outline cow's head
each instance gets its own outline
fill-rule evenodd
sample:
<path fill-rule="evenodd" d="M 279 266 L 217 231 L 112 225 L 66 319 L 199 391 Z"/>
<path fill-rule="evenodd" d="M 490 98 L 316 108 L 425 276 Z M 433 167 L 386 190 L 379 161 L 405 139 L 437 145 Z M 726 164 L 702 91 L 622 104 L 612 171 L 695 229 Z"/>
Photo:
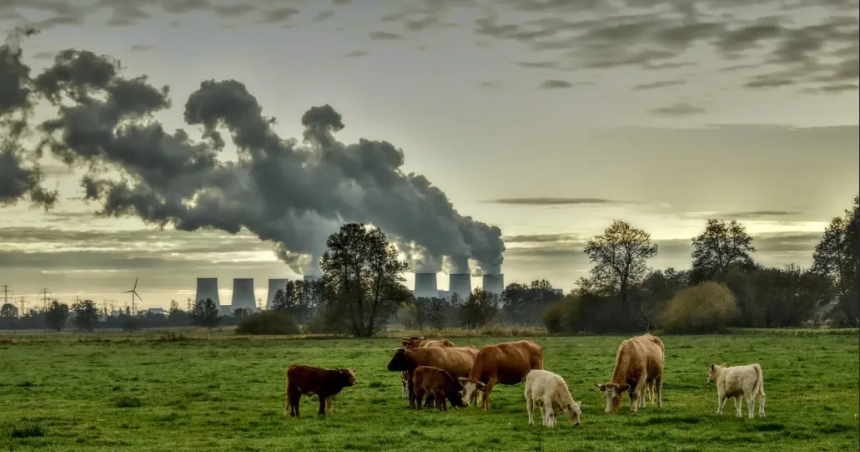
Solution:
<path fill-rule="evenodd" d="M 718 376 L 721 370 L 725 369 L 726 364 L 725 363 L 721 365 L 711 364 L 710 368 L 707 382 L 709 383 L 716 382 Z"/>
<path fill-rule="evenodd" d="M 622 396 L 624 392 L 629 390 L 630 386 L 627 384 L 618 385 L 617 383 L 612 382 L 605 384 L 596 384 L 596 386 L 600 391 L 604 393 L 606 402 L 605 407 L 605 413 L 611 414 L 617 411 L 620 405 Z"/>
<path fill-rule="evenodd" d="M 448 399 L 452 405 L 457 408 L 464 408 L 468 407 L 468 402 L 464 400 L 463 395 L 463 391 L 464 389 L 458 380 L 454 380 L 453 387 L 454 387 L 454 391 L 447 394 Z"/>
<path fill-rule="evenodd" d="M 388 371 L 407 371 L 414 370 L 417 366 L 414 360 L 410 357 L 405 348 L 402 347 L 395 349 L 395 353 L 387 367 Z"/>
<path fill-rule="evenodd" d="M 571 401 L 562 408 L 562 411 L 565 417 L 571 424 L 575 426 L 579 426 L 580 424 L 581 409 L 580 404 L 574 401 Z"/>
<path fill-rule="evenodd" d="M 339 369 L 339 373 L 341 380 L 344 387 L 349 387 L 357 385 L 359 383 L 356 377 L 356 369 L 349 369 L 345 368 L 343 369 Z"/>
<path fill-rule="evenodd" d="M 485 384 L 479 381 L 474 381 L 460 376 L 459 381 L 463 388 L 462 394 L 462 398 L 467 407 L 471 402 L 476 400 L 479 392 L 483 391 L 485 388 Z"/>

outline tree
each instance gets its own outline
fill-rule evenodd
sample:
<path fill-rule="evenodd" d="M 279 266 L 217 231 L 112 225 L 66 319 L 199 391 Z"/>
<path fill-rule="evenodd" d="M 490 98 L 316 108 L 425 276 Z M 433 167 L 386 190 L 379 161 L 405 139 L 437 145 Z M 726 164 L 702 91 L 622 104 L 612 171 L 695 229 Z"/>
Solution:
<path fill-rule="evenodd" d="M 650 234 L 642 230 L 634 228 L 629 224 L 620 220 L 615 220 L 605 231 L 603 235 L 596 236 L 588 242 L 584 251 L 593 265 L 591 272 L 591 286 L 595 288 L 600 292 L 611 293 L 618 296 L 623 312 L 628 312 L 628 306 L 631 288 L 640 282 L 647 272 L 647 260 L 655 256 L 658 251 L 657 245 L 651 242 Z"/>
<path fill-rule="evenodd" d="M 692 239 L 693 250 L 692 255 L 693 260 L 692 269 L 692 283 L 696 284 L 724 276 L 732 265 L 750 265 L 753 261 L 751 254 L 756 251 L 752 243 L 753 239 L 746 231 L 743 225 L 734 220 L 730 222 L 714 219 L 709 219 L 702 234 Z"/>
<path fill-rule="evenodd" d="M 73 304 L 73 309 L 75 313 L 74 322 L 75 326 L 86 331 L 93 331 L 99 324 L 100 319 L 98 309 L 94 302 L 91 300 L 83 300 Z"/>
<path fill-rule="evenodd" d="M 812 271 L 827 277 L 833 282 L 836 289 L 838 306 L 837 310 L 839 324 L 857 326 L 860 322 L 860 295 L 857 290 L 860 285 L 860 272 L 858 272 L 858 262 L 860 262 L 860 218 L 858 214 L 858 197 L 855 196 L 853 209 L 845 212 L 845 217 L 835 217 L 826 229 L 821 242 L 816 246 L 813 256 L 813 264 Z"/>
<path fill-rule="evenodd" d="M 17 327 L 18 321 L 19 312 L 18 308 L 14 305 L 10 303 L 4 303 L 0 309 L 0 329 L 13 329 Z"/>
<path fill-rule="evenodd" d="M 460 310 L 460 322 L 463 327 L 469 329 L 473 329 L 482 327 L 490 323 L 495 317 L 499 310 L 499 299 L 494 293 L 487 292 L 480 288 L 476 288 L 470 295 Z"/>
<path fill-rule="evenodd" d="M 503 318 L 511 324 L 521 323 L 526 315 L 529 303 L 530 291 L 528 286 L 518 283 L 512 283 L 507 285 L 502 294 L 503 305 L 502 310 Z"/>
<path fill-rule="evenodd" d="M 56 331 L 61 331 L 64 327 L 70 315 L 69 306 L 63 303 L 59 303 L 57 300 L 53 300 L 49 306 L 45 313 L 45 323 L 47 327 L 55 330 Z"/>
<path fill-rule="evenodd" d="M 207 328 L 207 339 L 211 330 L 219 324 L 219 308 L 212 299 L 208 298 L 204 300 L 202 299 L 196 302 L 192 310 L 191 315 L 192 324 L 196 326 Z"/>
<path fill-rule="evenodd" d="M 772 268 L 761 269 L 755 273 L 752 281 L 756 317 L 752 319 L 753 325 L 767 328 L 780 327 L 795 327 L 802 326 L 806 321 L 815 319 L 816 310 L 827 303 L 831 296 L 832 284 L 826 276 L 810 271 L 805 271 L 794 265 L 788 265 L 784 269 Z"/>
<path fill-rule="evenodd" d="M 278 289 L 273 298 L 272 305 L 272 309 L 284 312 L 289 314 L 300 323 L 304 323 L 308 313 L 308 307 L 307 303 L 309 298 L 305 292 L 309 289 L 302 280 L 288 281 L 283 289 Z"/>
<path fill-rule="evenodd" d="M 187 326 L 190 322 L 189 314 L 181 309 L 178 304 L 175 300 L 171 300 L 170 308 L 167 319 L 168 325 L 175 327 Z"/>
<path fill-rule="evenodd" d="M 673 268 L 669 268 L 664 271 L 658 270 L 649 273 L 640 286 L 641 303 L 640 308 L 642 316 L 649 326 L 656 325 L 660 314 L 664 311 L 669 302 L 677 292 L 688 286 L 689 275 L 687 271 L 677 271 Z"/>
<path fill-rule="evenodd" d="M 349 223 L 343 225 L 338 232 L 331 235 L 327 241 L 327 249 L 320 262 L 326 286 L 326 290 L 331 302 L 343 309 L 347 313 L 352 334 L 357 337 L 369 337 L 384 326 L 400 304 L 411 298 L 411 293 L 403 283 L 406 279 L 401 275 L 409 267 L 406 263 L 398 260 L 399 251 L 389 243 L 385 234 L 381 231 L 361 223 Z"/>
<path fill-rule="evenodd" d="M 425 301 L 427 320 L 433 328 L 442 329 L 446 324 L 448 316 L 448 311 L 449 303 L 443 298 L 434 297 L 426 300 Z"/>

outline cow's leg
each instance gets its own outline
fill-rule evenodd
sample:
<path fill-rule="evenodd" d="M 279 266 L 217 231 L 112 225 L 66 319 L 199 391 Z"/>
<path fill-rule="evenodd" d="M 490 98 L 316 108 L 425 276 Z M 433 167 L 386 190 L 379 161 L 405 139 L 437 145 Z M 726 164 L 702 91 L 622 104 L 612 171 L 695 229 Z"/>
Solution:
<path fill-rule="evenodd" d="M 761 417 L 765 417 L 765 395 L 763 392 L 758 395 L 759 401 L 759 416 Z"/>
<path fill-rule="evenodd" d="M 742 417 L 741 404 L 742 404 L 740 396 L 734 396 L 733 398 L 736 411 L 736 417 Z"/>
<path fill-rule="evenodd" d="M 407 389 L 409 396 L 409 407 L 414 409 L 415 405 L 415 399 L 414 388 L 413 375 L 412 371 L 407 371 Z"/>
<path fill-rule="evenodd" d="M 326 400 L 326 408 L 325 410 L 327 415 L 331 415 L 332 413 L 332 397 L 327 397 Z"/>
<path fill-rule="evenodd" d="M 718 393 L 718 402 L 717 415 L 721 415 L 725 404 L 727 401 L 727 397 L 725 397 L 722 393 Z"/>
<path fill-rule="evenodd" d="M 547 426 L 547 419 L 545 409 L 543 403 L 538 403 L 538 406 L 541 414 L 542 422 L 542 426 Z"/>
<path fill-rule="evenodd" d="M 401 374 L 401 381 L 402 385 L 401 398 L 402 398 L 406 397 L 407 389 L 407 384 L 408 374 L 406 371 L 402 371 Z"/>
<path fill-rule="evenodd" d="M 325 416 L 326 412 L 325 410 L 326 406 L 326 398 L 321 396 L 322 395 L 318 395 L 319 401 L 319 405 L 318 415 L 322 415 Z"/>
<path fill-rule="evenodd" d="M 645 384 L 644 380 L 639 380 L 630 389 L 629 396 L 631 400 L 631 410 L 634 414 L 638 411 L 639 399 L 641 396 L 641 392 Z"/>
<path fill-rule="evenodd" d="M 422 403 L 424 399 L 425 393 L 423 387 L 417 387 L 419 388 L 414 388 L 414 391 L 415 403 L 417 411 L 421 410 Z"/>
<path fill-rule="evenodd" d="M 533 402 L 530 395 L 528 391 L 525 391 L 525 393 L 526 407 L 529 420 L 529 425 L 533 425 L 534 424 L 533 419 Z"/>
<path fill-rule="evenodd" d="M 751 420 L 754 416 L 755 400 L 755 396 L 753 395 L 751 396 L 747 396 L 748 414 L 748 416 Z"/>
<path fill-rule="evenodd" d="M 483 391 L 483 405 L 482 409 L 485 411 L 489 410 L 490 403 L 489 403 L 492 390 L 495 383 L 495 380 L 492 379 L 487 382 Z"/>
<path fill-rule="evenodd" d="M 645 408 L 646 406 L 646 401 L 648 396 L 649 390 L 649 383 L 646 381 L 644 385 L 642 385 L 642 393 L 639 394 L 639 407 L 641 408 Z"/>
<path fill-rule="evenodd" d="M 443 393 L 439 393 L 438 391 L 434 393 L 434 397 L 437 408 L 440 411 L 447 411 L 447 405 L 446 400 Z"/>
<path fill-rule="evenodd" d="M 299 417 L 299 405 L 301 394 L 295 389 L 291 389 L 293 390 L 288 390 L 287 397 L 287 402 L 290 406 L 291 414 L 292 417 Z"/>
<path fill-rule="evenodd" d="M 655 379 L 654 388 L 656 391 L 657 408 L 662 408 L 663 404 L 662 397 L 662 376 Z"/>

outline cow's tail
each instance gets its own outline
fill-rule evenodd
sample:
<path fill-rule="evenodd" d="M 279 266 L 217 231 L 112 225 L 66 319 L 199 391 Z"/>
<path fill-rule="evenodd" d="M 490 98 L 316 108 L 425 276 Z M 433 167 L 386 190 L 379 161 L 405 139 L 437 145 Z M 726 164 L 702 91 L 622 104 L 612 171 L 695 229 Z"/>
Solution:
<path fill-rule="evenodd" d="M 762 369 L 758 363 L 752 365 L 756 373 L 756 382 L 754 388 L 753 394 L 756 396 L 765 396 L 763 385 L 763 380 Z"/>

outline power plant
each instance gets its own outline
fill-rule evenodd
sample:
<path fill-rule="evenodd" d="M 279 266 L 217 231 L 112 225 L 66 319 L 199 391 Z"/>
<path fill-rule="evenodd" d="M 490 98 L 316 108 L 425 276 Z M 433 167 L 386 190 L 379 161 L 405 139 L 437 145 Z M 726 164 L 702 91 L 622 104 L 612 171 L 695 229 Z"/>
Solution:
<path fill-rule="evenodd" d="M 234 278 L 232 299 L 230 307 L 230 313 L 234 312 L 238 309 L 245 309 L 253 312 L 257 309 L 255 297 L 253 278 Z"/>
<path fill-rule="evenodd" d="M 439 296 L 439 292 L 437 286 L 437 274 L 434 272 L 428 272 L 424 273 L 415 273 L 414 297 L 419 298 L 435 298 Z"/>
<path fill-rule="evenodd" d="M 273 302 L 275 295 L 278 290 L 284 290 L 286 286 L 290 279 L 268 279 L 268 290 L 267 301 L 265 307 L 266 310 L 273 310 Z"/>
<path fill-rule="evenodd" d="M 220 301 L 218 289 L 218 278 L 197 278 L 197 285 L 195 302 L 201 300 L 212 299 L 217 307 L 220 305 Z"/>
<path fill-rule="evenodd" d="M 504 274 L 484 274 L 482 284 L 483 289 L 485 292 L 492 293 L 497 295 L 501 295 L 505 288 L 504 283 Z"/>
<path fill-rule="evenodd" d="M 472 290 L 471 285 L 471 274 L 467 273 L 463 274 L 449 274 L 449 291 L 452 297 L 456 294 L 460 300 L 464 300 L 470 296 Z"/>

